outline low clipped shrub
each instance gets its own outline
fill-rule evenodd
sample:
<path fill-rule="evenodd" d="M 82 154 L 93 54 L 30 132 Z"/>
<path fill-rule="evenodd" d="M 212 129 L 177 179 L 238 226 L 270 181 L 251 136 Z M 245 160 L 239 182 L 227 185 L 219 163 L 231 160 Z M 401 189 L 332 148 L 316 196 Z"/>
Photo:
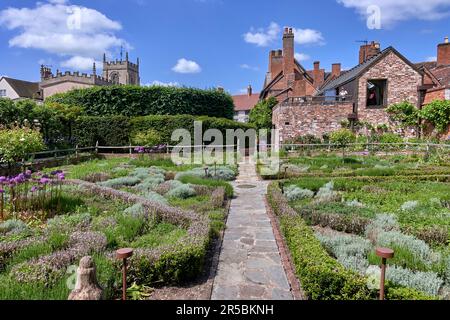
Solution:
<path fill-rule="evenodd" d="M 312 230 L 304 221 L 289 205 L 276 184 L 272 183 L 269 187 L 268 198 L 269 202 L 273 209 L 275 214 L 279 217 L 282 230 L 291 253 L 296 270 L 302 284 L 303 289 L 310 299 L 317 300 L 365 300 L 371 298 L 371 294 L 366 285 L 365 279 L 354 272 L 346 269 L 336 260 L 329 256 L 327 252 L 322 246 L 319 241 L 315 236 Z"/>
<path fill-rule="evenodd" d="M 330 182 L 325 185 L 319 189 L 319 190 L 315 196 L 314 201 L 316 203 L 324 203 L 340 201 L 341 197 L 339 193 L 335 191 L 334 190 L 334 182 Z"/>
<path fill-rule="evenodd" d="M 135 218 L 144 218 L 146 214 L 146 211 L 144 207 L 141 203 L 137 203 L 132 206 L 126 209 L 125 209 L 124 213 L 125 215 L 129 215 Z"/>
<path fill-rule="evenodd" d="M 225 188 L 226 195 L 228 199 L 232 198 L 234 194 L 234 190 L 231 184 L 225 181 L 208 179 L 198 177 L 194 176 L 184 175 L 178 178 L 179 181 L 186 184 L 205 186 L 213 188 L 221 187 Z"/>
<path fill-rule="evenodd" d="M 442 285 L 443 281 L 436 273 L 432 272 L 427 272 L 413 271 L 396 266 L 388 266 L 386 273 L 386 279 L 390 281 L 395 284 L 410 288 L 412 288 L 425 293 L 429 295 L 437 296 Z"/>
<path fill-rule="evenodd" d="M 310 190 L 300 188 L 294 185 L 290 185 L 284 189 L 284 193 L 288 200 L 291 201 L 306 199 L 309 199 L 314 197 L 314 192 Z"/>
<path fill-rule="evenodd" d="M 117 189 L 126 186 L 134 186 L 140 183 L 141 181 L 138 177 L 128 176 L 126 177 L 122 177 L 109 180 L 99 183 L 99 185 L 106 187 Z"/>
<path fill-rule="evenodd" d="M 178 180 L 185 176 L 193 176 L 201 178 L 209 178 L 218 180 L 233 181 L 236 177 L 236 172 L 228 167 L 221 166 L 217 166 L 215 170 L 212 166 L 208 171 L 208 175 L 207 177 L 204 168 L 196 168 L 186 171 L 178 173 L 174 178 Z"/>
<path fill-rule="evenodd" d="M 196 195 L 195 189 L 190 186 L 191 185 L 185 184 L 183 184 L 169 191 L 166 195 L 169 199 L 170 198 L 186 199 Z"/>
<path fill-rule="evenodd" d="M 168 203 L 167 199 L 155 192 L 151 191 L 144 193 L 143 197 L 152 202 L 167 205 Z"/>
<path fill-rule="evenodd" d="M 29 231 L 29 229 L 28 225 L 23 222 L 23 221 L 15 219 L 10 219 L 1 223 L 0 224 L 0 235 L 9 233 L 10 234 L 17 234 Z"/>

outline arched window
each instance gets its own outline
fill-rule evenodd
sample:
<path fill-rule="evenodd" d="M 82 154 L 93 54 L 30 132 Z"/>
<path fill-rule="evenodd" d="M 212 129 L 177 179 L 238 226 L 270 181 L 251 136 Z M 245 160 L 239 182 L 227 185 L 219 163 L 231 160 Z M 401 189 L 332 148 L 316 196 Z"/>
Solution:
<path fill-rule="evenodd" d="M 114 84 L 118 84 L 120 83 L 119 78 L 119 74 L 117 72 L 113 72 L 110 77 L 111 82 Z"/>

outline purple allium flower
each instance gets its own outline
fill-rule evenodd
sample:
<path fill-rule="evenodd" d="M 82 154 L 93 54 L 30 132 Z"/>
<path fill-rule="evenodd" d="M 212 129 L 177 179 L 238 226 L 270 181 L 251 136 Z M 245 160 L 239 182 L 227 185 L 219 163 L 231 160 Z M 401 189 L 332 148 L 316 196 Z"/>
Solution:
<path fill-rule="evenodd" d="M 38 187 L 37 186 L 33 186 L 30 191 L 33 193 L 37 191 L 38 191 Z"/>
<path fill-rule="evenodd" d="M 44 184 L 44 185 L 49 183 L 50 181 L 50 179 L 44 177 L 40 179 L 39 182 L 40 184 Z"/>
<path fill-rule="evenodd" d="M 0 176 L 0 184 L 5 183 L 7 180 L 8 179 L 4 176 Z"/>
<path fill-rule="evenodd" d="M 0 190 L 0 194 L 5 193 L 5 190 L 1 189 Z"/>

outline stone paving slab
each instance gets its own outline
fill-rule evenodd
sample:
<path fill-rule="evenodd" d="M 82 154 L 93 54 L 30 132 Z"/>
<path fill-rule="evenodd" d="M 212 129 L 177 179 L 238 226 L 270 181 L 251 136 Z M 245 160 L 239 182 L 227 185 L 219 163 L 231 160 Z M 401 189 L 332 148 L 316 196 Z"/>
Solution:
<path fill-rule="evenodd" d="M 292 300 L 293 296 L 282 263 L 278 247 L 273 232 L 272 226 L 265 205 L 264 197 L 267 192 L 267 182 L 259 180 L 256 172 L 255 165 L 250 163 L 242 163 L 240 167 L 240 173 L 233 185 L 235 189 L 236 198 L 232 200 L 217 271 L 212 293 L 211 300 Z M 257 187 L 250 189 L 237 188 L 239 184 L 255 185 Z"/>

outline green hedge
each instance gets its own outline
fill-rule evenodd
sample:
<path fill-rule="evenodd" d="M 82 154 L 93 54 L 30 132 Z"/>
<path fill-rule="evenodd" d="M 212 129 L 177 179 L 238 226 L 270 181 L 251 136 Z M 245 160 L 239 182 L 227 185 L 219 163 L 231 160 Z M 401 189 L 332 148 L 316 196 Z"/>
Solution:
<path fill-rule="evenodd" d="M 206 116 L 197 117 L 189 115 L 177 115 L 173 116 L 163 115 L 154 115 L 152 116 L 130 118 L 123 116 L 117 116 L 95 117 L 89 116 L 79 117 L 75 122 L 73 129 L 73 140 L 80 146 L 94 146 L 97 141 L 100 145 L 109 146 L 124 146 L 129 145 L 132 136 L 137 133 L 151 129 L 156 130 L 161 136 L 163 143 L 172 144 L 171 137 L 174 130 L 182 128 L 187 129 L 193 138 L 194 125 L 194 121 L 203 121 L 203 132 L 209 129 L 217 129 L 224 133 L 228 129 L 241 129 L 246 130 L 253 127 L 247 124 L 239 123 L 228 119 L 205 117 Z"/>
<path fill-rule="evenodd" d="M 315 300 L 362 300 L 377 299 L 378 293 L 376 290 L 372 291 L 367 288 L 367 282 L 366 278 L 352 271 L 345 268 L 335 259 L 330 256 L 315 236 L 313 231 L 288 203 L 287 199 L 283 195 L 278 183 L 273 182 L 269 185 L 268 192 L 268 201 L 274 212 L 278 216 L 283 234 L 292 257 L 295 268 L 303 289 L 308 298 Z M 433 300 L 437 297 L 432 297 L 412 289 L 396 287 L 388 284 L 386 290 L 386 298 L 390 300 Z"/>
<path fill-rule="evenodd" d="M 206 90 L 191 88 L 165 87 L 159 86 L 146 87 L 130 86 L 110 86 L 108 87 L 96 87 L 85 89 L 78 89 L 65 93 L 55 95 L 49 98 L 49 101 L 56 102 L 83 107 L 87 115 L 92 116 L 121 115 L 130 117 L 152 115 L 168 115 L 187 114 L 200 116 L 201 115 L 232 119 L 234 114 L 234 107 L 232 99 L 230 95 L 214 89 Z"/>

